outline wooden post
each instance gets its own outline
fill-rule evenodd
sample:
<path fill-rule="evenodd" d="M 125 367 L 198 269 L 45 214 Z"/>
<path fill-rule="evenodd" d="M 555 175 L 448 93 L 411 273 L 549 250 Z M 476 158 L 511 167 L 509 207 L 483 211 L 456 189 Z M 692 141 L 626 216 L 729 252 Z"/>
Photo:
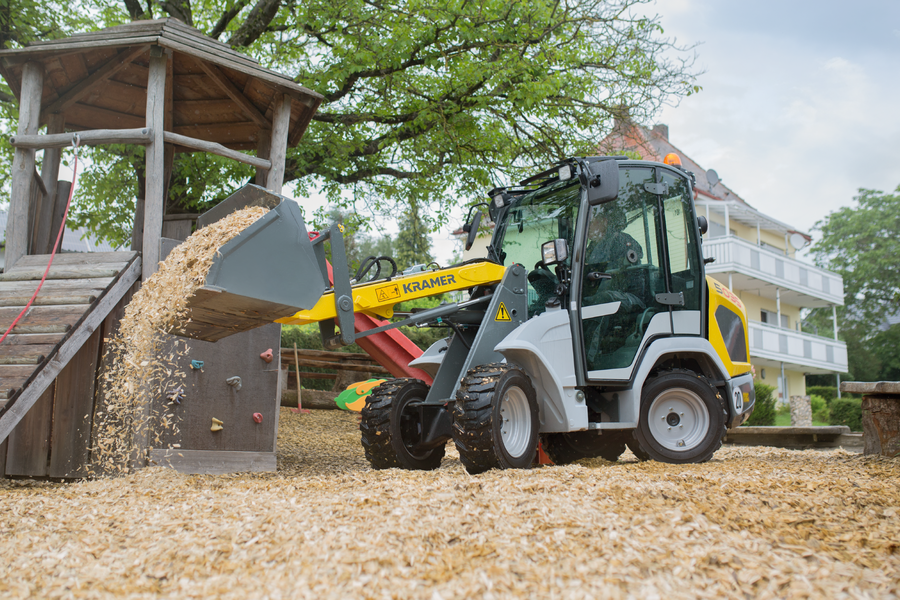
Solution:
<path fill-rule="evenodd" d="M 44 150 L 41 172 L 41 177 L 44 183 L 47 193 L 37 213 L 37 231 L 31 250 L 35 254 L 42 254 L 49 253 L 52 242 L 55 238 L 57 232 L 51 231 L 53 219 L 53 209 L 56 200 L 61 154 L 62 148 L 48 148 Z M 63 114 L 51 114 L 48 121 L 47 134 L 60 134 L 64 132 L 65 118 Z"/>
<path fill-rule="evenodd" d="M 161 236 L 164 210 L 164 154 L 165 90 L 167 62 L 168 59 L 162 47 L 154 46 L 151 50 L 147 91 L 146 116 L 146 125 L 150 132 L 152 141 L 146 149 L 145 188 L 142 251 L 143 268 L 142 277 L 144 281 L 158 270 L 159 252 L 159 241 Z"/>
<path fill-rule="evenodd" d="M 258 133 L 257 158 L 269 159 L 271 146 L 271 129 L 260 129 Z M 265 188 L 270 169 L 257 168 L 254 183 Z"/>
<path fill-rule="evenodd" d="M 6 235 L 5 270 L 12 268 L 18 259 L 27 254 L 29 243 L 29 207 L 35 167 L 35 150 L 16 148 L 13 164 L 9 214 Z M 23 67 L 18 130 L 18 135 L 34 135 L 38 132 L 43 84 L 43 68 L 40 63 L 28 62 Z"/>
<path fill-rule="evenodd" d="M 285 164 L 291 109 L 291 98 L 286 93 L 280 96 L 276 96 L 273 114 L 273 123 L 269 159 L 273 163 L 266 180 L 266 188 L 277 194 L 281 194 L 285 170 Z"/>
<path fill-rule="evenodd" d="M 876 454 L 892 458 L 900 456 L 900 382 L 881 382 L 841 382 L 840 391 L 863 395 L 861 406 L 864 449 L 863 454 L 867 455 Z"/>

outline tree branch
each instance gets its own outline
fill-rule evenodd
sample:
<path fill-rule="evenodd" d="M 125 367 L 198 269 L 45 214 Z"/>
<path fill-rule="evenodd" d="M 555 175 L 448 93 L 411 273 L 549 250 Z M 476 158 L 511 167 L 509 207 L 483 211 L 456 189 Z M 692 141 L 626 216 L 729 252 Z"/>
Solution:
<path fill-rule="evenodd" d="M 220 18 L 208 35 L 214 39 L 218 39 L 238 13 L 247 5 L 248 0 L 238 0 L 231 8 L 222 13 Z"/>
<path fill-rule="evenodd" d="M 165 0 L 160 3 L 160 7 L 164 10 L 171 16 L 180 20 L 189 26 L 193 26 L 192 9 L 191 10 L 190 0 Z"/>
<path fill-rule="evenodd" d="M 124 0 L 124 3 L 132 21 L 139 20 L 143 18 L 145 13 L 141 5 L 139 0 Z"/>
<path fill-rule="evenodd" d="M 233 47 L 247 47 L 257 40 L 266 30 L 276 15 L 281 5 L 282 0 L 259 0 L 253 8 L 243 23 L 234 33 L 228 43 Z"/>

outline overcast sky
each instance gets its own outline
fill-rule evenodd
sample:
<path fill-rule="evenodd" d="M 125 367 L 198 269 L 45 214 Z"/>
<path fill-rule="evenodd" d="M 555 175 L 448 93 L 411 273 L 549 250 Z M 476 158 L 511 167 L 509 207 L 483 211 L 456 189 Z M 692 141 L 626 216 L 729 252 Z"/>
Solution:
<path fill-rule="evenodd" d="M 707 169 L 715 169 L 722 181 L 755 208 L 806 233 L 831 211 L 850 204 L 859 187 L 891 192 L 900 185 L 900 0 L 859 0 L 849 3 L 832 0 L 755 0 L 749 3 L 729 0 L 659 0 L 649 9 L 660 14 L 666 37 L 675 37 L 682 46 L 695 45 L 701 92 L 663 109 L 654 122 L 668 124 L 671 142 Z M 440 257 L 453 250 L 446 234 L 435 235 L 435 249 Z"/>
<path fill-rule="evenodd" d="M 738 2 L 723 0 L 659 0 L 655 6 L 666 32 L 684 44 L 696 44 L 697 66 L 706 72 L 698 79 L 704 90 L 663 111 L 656 121 L 669 124 L 670 141 L 706 168 L 715 168 L 722 181 L 754 207 L 779 220 L 808 232 L 815 222 L 837 208 L 850 205 L 859 187 L 893 192 L 900 181 L 900 0 L 859 0 L 852 2 L 797 0 Z"/>

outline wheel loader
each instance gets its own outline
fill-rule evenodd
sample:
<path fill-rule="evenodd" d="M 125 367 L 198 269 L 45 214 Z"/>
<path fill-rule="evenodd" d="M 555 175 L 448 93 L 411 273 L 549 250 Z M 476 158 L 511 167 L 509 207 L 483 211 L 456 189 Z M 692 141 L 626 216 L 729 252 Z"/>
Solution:
<path fill-rule="evenodd" d="M 534 463 L 539 445 L 556 465 L 594 456 L 614 461 L 628 448 L 641 460 L 683 463 L 707 461 L 721 445 L 726 429 L 740 425 L 751 415 L 755 400 L 749 357 L 746 312 L 740 300 L 725 286 L 705 274 L 701 237 L 708 227 L 705 218 L 694 213 L 693 176 L 678 166 L 616 157 L 578 157 L 565 160 L 513 187 L 490 190 L 487 201 L 473 207 L 466 222 L 467 250 L 474 244 L 484 208 L 495 227 L 484 258 L 404 275 L 394 269 L 371 280 L 363 272 L 351 279 L 338 227 L 310 237 L 295 203 L 250 185 L 208 213 L 207 222 L 249 204 L 265 205 L 273 210 L 221 248 L 204 284 L 189 302 L 191 321 L 177 333 L 209 341 L 268 322 L 319 324 L 325 346 L 331 349 L 400 325 L 444 327 L 449 334 L 409 364 L 431 375 L 433 384 L 410 378 L 391 379 L 374 389 L 362 411 L 361 436 L 367 460 L 376 468 L 434 469 L 440 465 L 448 440 L 453 440 L 466 469 L 473 474 L 496 468 L 528 468 Z M 389 320 L 400 302 L 455 291 L 465 297 L 359 333 L 353 330 L 354 312 Z M 332 286 L 323 241 L 331 240 Z M 296 257 L 288 261 L 265 261 L 272 256 Z"/>

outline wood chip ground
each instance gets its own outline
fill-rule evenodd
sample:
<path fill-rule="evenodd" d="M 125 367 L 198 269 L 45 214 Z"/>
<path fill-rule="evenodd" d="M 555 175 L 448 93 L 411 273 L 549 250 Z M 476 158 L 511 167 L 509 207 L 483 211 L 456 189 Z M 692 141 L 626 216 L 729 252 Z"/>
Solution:
<path fill-rule="evenodd" d="M 372 471 L 363 457 L 355 415 L 331 410 L 299 415 L 282 408 L 277 473 L 190 477 L 156 467 L 123 476 L 68 484 L 0 481 L 0 598 L 421 598 L 426 600 L 484 598 L 897 598 L 900 568 L 900 461 L 838 451 L 795 451 L 757 447 L 724 447 L 708 464 L 680 466 L 638 461 L 628 452 L 615 465 L 598 459 L 567 466 L 467 475 L 451 448 L 440 469 L 432 472 Z"/>

